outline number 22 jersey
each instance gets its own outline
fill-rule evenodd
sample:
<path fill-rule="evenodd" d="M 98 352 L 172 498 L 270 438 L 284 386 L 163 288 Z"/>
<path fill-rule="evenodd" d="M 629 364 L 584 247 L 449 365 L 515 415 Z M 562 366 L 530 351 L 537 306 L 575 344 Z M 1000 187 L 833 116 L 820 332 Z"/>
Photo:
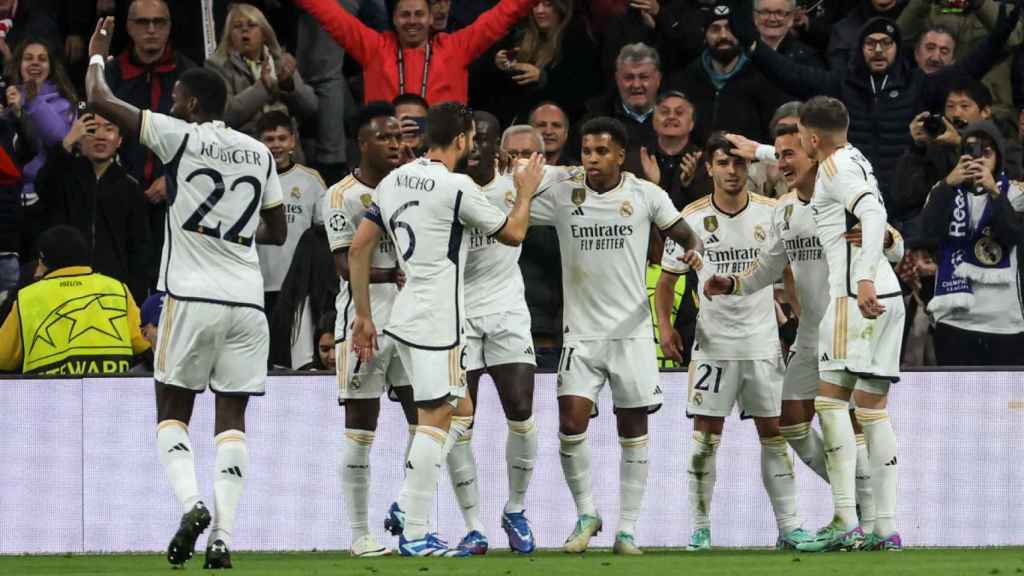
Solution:
<path fill-rule="evenodd" d="M 178 299 L 248 306 L 263 309 L 263 283 L 255 241 L 260 212 L 282 204 L 282 193 L 273 157 L 262 143 L 217 121 L 197 124 L 149 111 L 142 111 L 140 141 L 154 152 L 166 166 L 168 209 L 158 288 Z"/>

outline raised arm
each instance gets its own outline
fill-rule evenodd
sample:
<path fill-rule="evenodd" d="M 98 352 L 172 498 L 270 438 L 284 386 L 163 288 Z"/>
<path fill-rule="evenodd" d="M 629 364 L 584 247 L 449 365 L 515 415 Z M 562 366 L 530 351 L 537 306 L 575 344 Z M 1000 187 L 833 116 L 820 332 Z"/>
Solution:
<path fill-rule="evenodd" d="M 823 95 L 838 96 L 840 80 L 842 72 L 838 71 L 828 71 L 810 66 L 799 65 L 761 42 L 757 42 L 756 48 L 751 52 L 751 57 L 765 76 L 771 81 L 777 83 L 782 90 L 804 100 L 817 95 Z"/>
<path fill-rule="evenodd" d="M 938 93 L 944 93 L 944 86 L 959 74 L 966 74 L 977 79 L 981 78 L 988 73 L 1001 57 L 1011 34 L 1020 19 L 1022 0 L 1013 0 L 1000 5 L 999 14 L 990 34 L 986 36 L 983 41 L 960 61 L 955 64 L 944 68 L 932 76 L 933 85 L 939 84 Z M 1012 3 L 1012 10 L 1007 6 Z"/>
<path fill-rule="evenodd" d="M 116 124 L 123 134 L 139 137 L 141 123 L 141 113 L 139 109 L 117 98 L 110 89 L 104 76 L 105 61 L 108 56 L 115 23 L 114 17 L 105 17 L 98 21 L 89 45 L 90 62 L 86 77 L 86 93 L 88 102 L 94 112 Z"/>
<path fill-rule="evenodd" d="M 470 25 L 452 34 L 450 39 L 462 46 L 466 64 L 475 60 L 495 43 L 506 35 L 509 29 L 531 9 L 538 0 L 502 0 L 499 4 L 483 13 Z"/>
<path fill-rule="evenodd" d="M 360 20 L 340 6 L 336 0 L 294 0 L 297 5 L 312 15 L 331 36 L 341 46 L 357 61 L 364 65 L 371 58 L 381 56 L 376 49 L 383 41 L 383 34 L 374 30 L 363 24 Z"/>

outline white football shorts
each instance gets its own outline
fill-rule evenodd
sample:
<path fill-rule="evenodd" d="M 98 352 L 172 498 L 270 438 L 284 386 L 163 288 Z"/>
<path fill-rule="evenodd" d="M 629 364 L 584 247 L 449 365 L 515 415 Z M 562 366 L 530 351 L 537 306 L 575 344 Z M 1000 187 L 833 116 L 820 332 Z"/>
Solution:
<path fill-rule="evenodd" d="M 346 400 L 374 399 L 394 388 L 410 386 L 409 377 L 398 355 L 395 340 L 385 334 L 379 334 L 378 339 L 378 348 L 370 362 L 362 362 L 352 348 L 351 341 L 340 341 L 335 344 L 337 361 L 336 368 L 339 404 L 343 405 Z"/>
<path fill-rule="evenodd" d="M 470 318 L 467 317 L 465 331 L 466 370 L 471 371 L 508 364 L 527 364 L 535 367 L 536 363 L 531 332 L 531 318 L 528 310 L 524 308 Z"/>
<path fill-rule="evenodd" d="M 155 368 L 154 379 L 160 383 L 202 392 L 208 387 L 217 394 L 232 395 L 264 395 L 269 349 L 269 331 L 265 314 L 260 310 L 252 307 L 193 301 L 183 301 L 167 295 L 159 323 L 157 345 L 154 358 Z"/>
<path fill-rule="evenodd" d="M 646 407 L 652 412 L 661 407 L 663 395 L 660 385 L 655 341 L 651 338 L 621 339 L 572 341 L 564 342 L 557 375 L 557 396 L 579 396 L 589 399 L 596 404 L 599 394 L 606 383 L 611 387 L 614 408 L 625 409 Z"/>
<path fill-rule="evenodd" d="M 788 362 L 785 368 L 785 374 L 783 379 L 782 396 L 782 401 L 801 400 L 813 400 L 818 394 L 818 382 L 819 378 L 817 349 L 813 347 L 798 347 L 790 349 Z"/>
<path fill-rule="evenodd" d="M 689 369 L 688 400 L 687 414 L 715 417 L 726 417 L 731 414 L 734 404 L 739 403 L 742 417 L 778 417 L 781 412 L 783 373 L 781 356 L 773 359 L 741 360 L 716 360 L 695 358 L 691 363 Z"/>
<path fill-rule="evenodd" d="M 881 299 L 887 310 L 876 319 L 867 319 L 862 316 L 855 297 L 840 297 L 831 300 L 819 327 L 819 371 L 847 371 L 863 379 L 887 379 L 893 383 L 899 380 L 900 355 L 904 330 L 905 308 L 901 297 Z"/>
<path fill-rule="evenodd" d="M 465 397 L 467 392 L 464 349 L 462 345 L 443 350 L 422 349 L 410 346 L 401 342 L 395 342 L 399 358 L 411 382 L 415 402 L 426 402 L 446 398 L 453 406 L 457 405 L 459 399 Z"/>

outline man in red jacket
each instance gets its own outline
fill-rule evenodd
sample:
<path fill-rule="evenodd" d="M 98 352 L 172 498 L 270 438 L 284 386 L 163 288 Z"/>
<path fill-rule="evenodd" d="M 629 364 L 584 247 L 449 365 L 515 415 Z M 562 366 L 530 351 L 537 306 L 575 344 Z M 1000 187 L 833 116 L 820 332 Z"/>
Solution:
<path fill-rule="evenodd" d="M 453 100 L 466 104 L 468 87 L 468 66 L 496 42 L 505 36 L 509 28 L 527 13 L 538 0 L 503 0 L 496 6 L 480 15 L 472 24 L 453 33 L 431 33 L 432 16 L 428 0 L 397 0 L 393 14 L 394 31 L 378 32 L 367 27 L 333 0 L 296 0 L 297 4 L 315 17 L 341 46 L 363 66 L 364 90 L 364 103 L 378 100 L 391 101 L 401 93 L 415 93 L 425 98 L 431 103 Z"/>

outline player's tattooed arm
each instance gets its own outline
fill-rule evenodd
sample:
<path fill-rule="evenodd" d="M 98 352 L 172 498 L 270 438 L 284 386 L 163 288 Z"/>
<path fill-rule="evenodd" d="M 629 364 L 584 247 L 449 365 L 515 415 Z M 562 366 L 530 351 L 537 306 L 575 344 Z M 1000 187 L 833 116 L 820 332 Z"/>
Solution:
<path fill-rule="evenodd" d="M 398 267 L 387 268 L 371 267 L 370 272 L 369 281 L 371 284 L 402 283 L 403 275 Z M 348 257 L 349 248 L 342 248 L 334 252 L 334 256 L 336 267 L 336 272 L 338 276 L 346 281 L 350 281 L 350 273 Z"/>
<path fill-rule="evenodd" d="M 257 244 L 270 244 L 279 246 L 284 244 L 287 238 L 287 221 L 283 205 L 279 205 L 260 212 L 260 222 L 257 229 L 255 239 Z"/>
<path fill-rule="evenodd" d="M 374 352 L 377 348 L 376 329 L 373 322 L 369 291 L 371 264 L 372 256 L 384 232 L 383 228 L 371 217 L 367 217 L 360 223 L 348 252 L 350 284 L 355 311 L 355 318 L 352 329 L 352 341 L 353 349 L 362 360 L 367 361 L 372 358 Z"/>
<path fill-rule="evenodd" d="M 119 127 L 122 134 L 139 135 L 141 120 L 140 110 L 115 96 L 106 82 L 103 62 L 108 56 L 114 28 L 114 17 L 106 17 L 99 20 L 89 45 L 90 61 L 86 77 L 86 92 L 87 100 L 93 112 L 107 119 Z"/>
<path fill-rule="evenodd" d="M 694 233 L 692 229 L 683 218 L 679 218 L 675 223 L 666 230 L 667 235 L 678 244 L 686 249 L 687 251 L 692 250 L 702 255 L 704 248 L 700 237 Z"/>

